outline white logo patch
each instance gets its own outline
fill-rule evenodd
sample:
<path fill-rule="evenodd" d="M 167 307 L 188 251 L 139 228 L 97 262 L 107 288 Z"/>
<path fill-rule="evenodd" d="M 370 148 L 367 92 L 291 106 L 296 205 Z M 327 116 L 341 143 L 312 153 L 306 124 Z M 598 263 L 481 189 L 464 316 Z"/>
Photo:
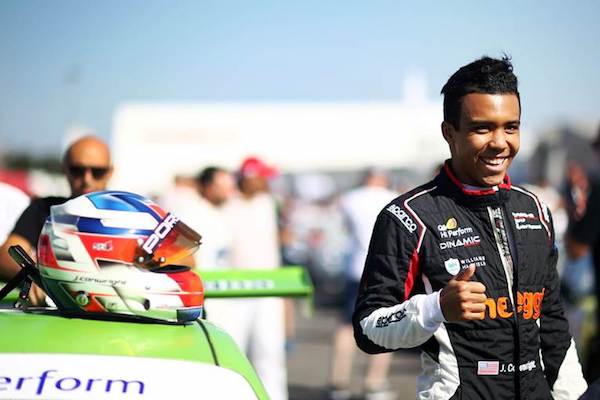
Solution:
<path fill-rule="evenodd" d="M 459 260 L 454 258 L 450 258 L 444 262 L 445 269 L 446 269 L 448 273 L 452 275 L 456 275 L 460 270 L 461 269 Z"/>
<path fill-rule="evenodd" d="M 172 214 L 168 214 L 158 225 L 155 229 L 153 233 L 149 236 L 143 244 L 142 247 L 148 254 L 153 254 L 154 250 L 157 248 L 160 243 L 172 230 L 179 220 L 177 217 Z"/>
<path fill-rule="evenodd" d="M 539 219 L 533 213 L 523 212 L 514 212 L 512 213 L 515 223 L 517 230 L 541 230 L 543 226 L 539 223 Z"/>

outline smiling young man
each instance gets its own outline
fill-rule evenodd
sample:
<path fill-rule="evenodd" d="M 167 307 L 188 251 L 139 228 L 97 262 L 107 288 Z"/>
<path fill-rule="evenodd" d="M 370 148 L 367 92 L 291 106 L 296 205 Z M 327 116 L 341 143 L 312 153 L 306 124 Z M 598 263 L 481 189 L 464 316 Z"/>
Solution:
<path fill-rule="evenodd" d="M 380 213 L 374 228 L 353 318 L 355 337 L 360 348 L 369 353 L 378 353 L 419 346 L 422 351 L 422 373 L 417 382 L 417 399 L 577 399 L 586 387 L 560 299 L 552 221 L 548 210 L 533 194 L 511 184 L 507 171 L 519 149 L 521 108 L 516 78 L 509 60 L 484 57 L 458 69 L 443 87 L 444 107 L 443 136 L 449 146 L 451 156 L 434 180 L 395 199 Z"/>

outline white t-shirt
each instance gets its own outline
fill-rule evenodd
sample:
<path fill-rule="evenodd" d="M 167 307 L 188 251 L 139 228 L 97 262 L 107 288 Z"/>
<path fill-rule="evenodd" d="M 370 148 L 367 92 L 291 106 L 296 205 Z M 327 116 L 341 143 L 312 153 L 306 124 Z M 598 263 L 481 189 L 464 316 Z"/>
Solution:
<path fill-rule="evenodd" d="M 24 193 L 16 187 L 0 182 L 0 244 L 4 243 L 8 236 L 11 232 L 17 220 L 30 202 L 30 198 Z"/>
<path fill-rule="evenodd" d="M 385 205 L 398 196 L 398 194 L 383 187 L 371 186 L 363 186 L 352 190 L 343 195 L 340 201 L 343 212 L 346 217 L 351 237 L 350 265 L 348 272 L 349 278 L 358 281 L 361 277 L 367 254 L 372 231 L 378 214 Z"/>
<path fill-rule="evenodd" d="M 280 259 L 276 207 L 274 199 L 266 193 L 260 193 L 249 199 L 240 196 L 232 199 L 224 208 L 224 212 L 227 218 L 232 239 L 231 261 L 234 267 L 242 269 L 273 269 L 280 266 Z"/>

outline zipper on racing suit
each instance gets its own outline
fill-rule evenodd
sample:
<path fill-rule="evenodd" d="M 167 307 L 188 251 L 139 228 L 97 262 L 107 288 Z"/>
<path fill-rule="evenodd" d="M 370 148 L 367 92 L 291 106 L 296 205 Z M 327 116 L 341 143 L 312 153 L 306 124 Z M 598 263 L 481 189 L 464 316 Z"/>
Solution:
<path fill-rule="evenodd" d="M 517 291 L 518 285 L 518 273 L 517 269 L 518 263 L 518 259 L 516 247 L 514 240 L 514 234 L 512 230 L 505 205 L 497 207 L 488 206 L 487 208 L 496 243 L 504 271 L 507 284 L 507 287 L 513 310 L 513 319 L 515 327 L 513 363 L 514 367 L 514 383 L 515 399 L 520 399 L 520 340 L 517 307 L 517 303 L 514 299 L 518 299 Z"/>

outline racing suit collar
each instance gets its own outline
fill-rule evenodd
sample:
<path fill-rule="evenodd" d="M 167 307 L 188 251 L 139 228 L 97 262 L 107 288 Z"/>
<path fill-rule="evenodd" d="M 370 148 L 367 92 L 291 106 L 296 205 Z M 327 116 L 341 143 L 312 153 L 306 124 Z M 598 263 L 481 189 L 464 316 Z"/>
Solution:
<path fill-rule="evenodd" d="M 455 194 L 457 200 L 467 205 L 479 206 L 496 205 L 503 204 L 508 198 L 512 184 L 507 173 L 502 184 L 492 187 L 482 188 L 466 185 L 459 181 L 453 171 L 449 160 L 446 160 L 439 174 L 436 178 L 438 184 L 449 189 L 451 193 Z"/>

